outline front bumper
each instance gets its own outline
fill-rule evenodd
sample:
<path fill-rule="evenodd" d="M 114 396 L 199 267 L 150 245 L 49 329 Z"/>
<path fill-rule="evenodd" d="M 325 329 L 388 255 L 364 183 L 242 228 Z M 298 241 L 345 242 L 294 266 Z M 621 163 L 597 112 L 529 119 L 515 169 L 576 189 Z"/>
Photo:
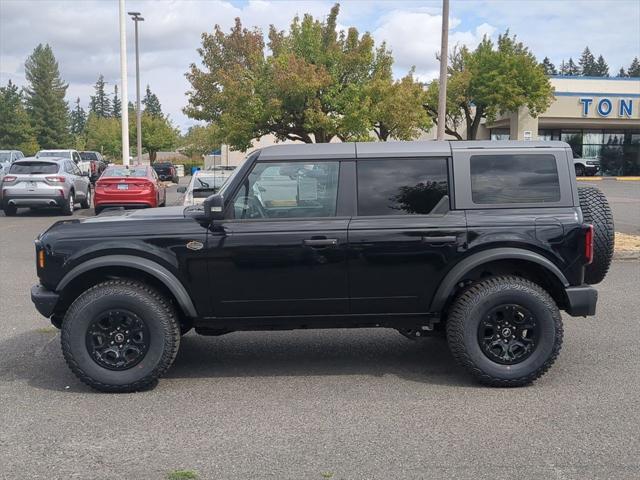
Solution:
<path fill-rule="evenodd" d="M 598 297 L 598 293 L 596 289 L 587 285 L 570 287 L 565 290 L 567 297 L 567 305 L 566 312 L 572 316 L 593 316 L 596 312 L 596 306 Z"/>
<path fill-rule="evenodd" d="M 39 313 L 48 318 L 49 318 L 53 315 L 55 307 L 59 300 L 59 294 L 49 290 L 40 284 L 32 286 L 31 291 L 31 299 Z"/>

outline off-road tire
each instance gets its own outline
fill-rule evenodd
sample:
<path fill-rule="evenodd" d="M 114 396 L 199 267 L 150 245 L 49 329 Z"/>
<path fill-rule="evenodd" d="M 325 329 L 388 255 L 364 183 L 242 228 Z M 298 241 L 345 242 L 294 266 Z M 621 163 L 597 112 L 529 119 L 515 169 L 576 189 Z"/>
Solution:
<path fill-rule="evenodd" d="M 558 308 L 551 296 L 538 285 L 528 280 L 515 276 L 500 276 L 488 278 L 472 285 L 463 291 L 455 300 L 450 310 L 447 322 L 447 338 L 450 349 L 456 361 L 475 377 L 480 382 L 486 385 L 496 387 L 518 387 L 527 385 L 543 375 L 551 367 L 558 355 L 562 345 L 563 333 L 562 319 Z M 486 313 L 494 307 L 506 303 L 521 304 L 535 316 L 536 322 L 540 322 L 540 337 L 533 353 L 519 363 L 508 365 L 498 363 L 489 358 L 481 349 L 478 339 L 478 328 Z"/>
<path fill-rule="evenodd" d="M 80 202 L 80 205 L 82 209 L 87 209 L 91 207 L 91 199 L 92 194 L 91 190 L 91 186 L 89 186 L 87 190 L 87 195 L 84 200 Z"/>
<path fill-rule="evenodd" d="M 7 204 L 3 207 L 3 209 L 5 216 L 9 217 L 10 216 L 15 216 L 17 213 L 17 208 L 15 205 L 11 205 Z"/>
<path fill-rule="evenodd" d="M 615 233 L 613 215 L 606 197 L 602 191 L 595 187 L 589 186 L 579 186 L 578 190 L 581 208 L 584 222 L 593 225 L 593 262 L 585 268 L 585 282 L 589 284 L 598 284 L 604 279 L 610 267 L 614 252 Z"/>
<path fill-rule="evenodd" d="M 73 215 L 75 202 L 75 194 L 73 190 L 71 190 L 69 194 L 69 198 L 65 199 L 65 203 L 64 204 L 61 208 L 63 216 L 64 215 L 69 216 Z"/>
<path fill-rule="evenodd" d="M 75 300 L 64 317 L 61 330 L 61 344 L 64 357 L 69 367 L 80 380 L 95 389 L 104 392 L 130 392 L 143 390 L 155 385 L 158 379 L 172 364 L 177 354 L 180 342 L 180 328 L 175 310 L 169 301 L 154 289 L 141 282 L 129 280 L 111 280 L 99 284 L 86 291 Z M 125 370 L 114 371 L 101 366 L 91 357 L 86 344 L 86 334 L 91 321 L 102 312 L 115 308 L 127 309 L 140 317 L 147 326 L 149 333 L 149 343 L 148 350 L 141 362 Z"/>

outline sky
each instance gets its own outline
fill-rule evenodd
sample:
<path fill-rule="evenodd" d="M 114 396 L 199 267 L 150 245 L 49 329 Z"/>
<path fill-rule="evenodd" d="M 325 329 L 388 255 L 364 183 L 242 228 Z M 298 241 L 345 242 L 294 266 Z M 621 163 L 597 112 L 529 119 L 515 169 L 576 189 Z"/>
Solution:
<path fill-rule="evenodd" d="M 630 64 L 634 56 L 640 56 L 640 0 L 451 0 L 450 25 L 450 49 L 455 45 L 475 46 L 484 35 L 495 38 L 507 29 L 525 43 L 541 61 L 547 55 L 558 67 L 563 59 L 578 58 L 587 44 L 596 57 L 601 53 L 607 61 L 612 75 Z M 20 86 L 24 85 L 24 61 L 38 43 L 50 43 L 58 62 L 63 79 L 68 83 L 67 99 L 71 105 L 78 96 L 86 109 L 98 75 L 103 73 L 110 92 L 120 80 L 118 0 L 0 0 L 0 85 L 5 85 L 9 79 Z M 309 13 L 318 18 L 326 17 L 334 1 L 283 1 L 261 0 L 230 1 L 214 0 L 126 0 L 126 11 L 139 11 L 146 20 L 140 24 L 140 58 L 142 91 L 148 83 L 174 123 L 184 131 L 195 122 L 182 113 L 189 85 L 184 75 L 191 63 L 198 63 L 202 32 L 211 32 L 217 23 L 227 32 L 238 16 L 246 27 L 258 26 L 265 34 L 272 23 L 279 29 L 286 29 L 295 15 Z M 436 54 L 440 49 L 441 1 L 406 1 L 342 0 L 338 22 L 341 29 L 354 26 L 361 32 L 370 31 L 377 44 L 385 41 L 395 57 L 394 74 L 401 78 L 413 65 L 420 80 L 427 81 L 438 76 Z M 135 101 L 135 64 L 132 20 L 127 21 L 129 99 Z"/>

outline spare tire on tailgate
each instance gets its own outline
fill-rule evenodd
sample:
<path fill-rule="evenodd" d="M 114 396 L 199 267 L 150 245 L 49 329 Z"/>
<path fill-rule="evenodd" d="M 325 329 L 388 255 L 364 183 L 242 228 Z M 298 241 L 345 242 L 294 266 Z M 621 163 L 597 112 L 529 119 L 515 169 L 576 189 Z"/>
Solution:
<path fill-rule="evenodd" d="M 589 284 L 596 284 L 602 281 L 606 276 L 612 260 L 614 249 L 614 224 L 612 212 L 605 195 L 596 187 L 586 186 L 580 186 L 578 189 L 580 204 L 583 215 L 583 219 L 584 223 L 593 225 L 593 262 L 587 266 L 585 273 L 585 282 Z"/>

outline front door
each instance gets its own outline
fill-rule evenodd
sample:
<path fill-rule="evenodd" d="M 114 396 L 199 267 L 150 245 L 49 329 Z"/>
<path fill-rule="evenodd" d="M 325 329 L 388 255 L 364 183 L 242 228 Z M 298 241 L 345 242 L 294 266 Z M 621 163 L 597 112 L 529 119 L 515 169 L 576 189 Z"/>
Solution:
<path fill-rule="evenodd" d="M 453 211 L 449 209 L 447 158 L 393 158 L 386 159 L 357 160 L 358 198 L 358 216 L 354 217 L 349 226 L 350 256 L 349 260 L 351 312 L 356 314 L 427 313 L 431 298 L 451 263 L 462 255 L 466 238 L 466 220 L 464 211 Z"/>
<path fill-rule="evenodd" d="M 348 217 L 336 217 L 338 181 L 340 161 L 310 161 L 306 162 L 257 162 L 233 195 L 231 218 L 213 225 L 208 245 L 211 296 L 216 317 L 249 317 L 340 314 L 348 312 L 347 239 Z"/>

